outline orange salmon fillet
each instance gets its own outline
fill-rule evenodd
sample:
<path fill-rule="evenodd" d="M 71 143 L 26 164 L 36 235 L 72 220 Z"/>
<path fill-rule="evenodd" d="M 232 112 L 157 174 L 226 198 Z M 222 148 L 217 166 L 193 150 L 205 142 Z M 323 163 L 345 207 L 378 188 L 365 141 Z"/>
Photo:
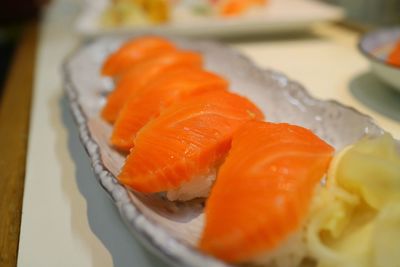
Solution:
<path fill-rule="evenodd" d="M 161 113 L 159 117 L 150 122 L 138 132 L 135 141 L 135 146 L 131 151 L 118 177 L 121 182 L 132 189 L 142 192 L 150 193 L 167 191 L 179 187 L 183 182 L 191 180 L 195 176 L 207 174 L 221 162 L 230 148 L 232 135 L 246 121 L 264 118 L 262 112 L 251 102 L 245 98 L 227 91 L 220 90 L 215 92 L 204 93 L 190 99 L 169 107 Z"/>
<path fill-rule="evenodd" d="M 220 15 L 225 16 L 234 16 L 239 15 L 251 8 L 258 7 L 260 7 L 267 4 L 267 0 L 223 0 L 219 10 Z"/>
<path fill-rule="evenodd" d="M 390 64 L 392 64 L 396 66 L 400 67 L 400 40 L 399 40 L 392 51 L 389 53 L 387 61 Z"/>
<path fill-rule="evenodd" d="M 133 147 L 136 134 L 148 121 L 157 117 L 161 111 L 173 104 L 186 99 L 196 94 L 209 91 L 226 90 L 228 86 L 228 82 L 221 77 L 213 73 L 199 69 L 194 69 L 184 67 L 175 69 L 167 74 L 163 73 L 157 76 L 148 84 L 141 89 L 141 94 L 132 96 L 125 104 L 120 113 L 115 123 L 111 139 L 111 144 L 115 146 L 118 150 L 127 151 Z"/>
<path fill-rule="evenodd" d="M 319 138 L 309 130 L 301 127 L 287 124 L 278 124 L 256 121 L 246 123 L 236 132 L 233 138 L 231 150 L 219 171 L 217 178 L 206 203 L 205 214 L 205 228 L 198 246 L 203 251 L 229 262 L 240 262 L 247 261 L 270 250 L 275 248 L 291 234 L 300 228 L 306 216 L 316 186 L 324 175 L 334 151 L 332 147 Z"/>
<path fill-rule="evenodd" d="M 176 50 L 175 46 L 170 42 L 163 38 L 155 36 L 146 36 L 142 37 L 139 37 L 126 42 L 115 52 L 110 55 L 106 60 L 102 67 L 101 71 L 102 75 L 110 76 L 114 76 L 119 75 L 135 65 L 135 64 L 148 57 L 150 57 L 163 52 Z"/>
<path fill-rule="evenodd" d="M 117 118 L 120 111 L 128 98 L 133 94 L 137 94 L 140 90 L 140 88 L 144 86 L 156 76 L 160 74 L 168 75 L 167 71 L 170 69 L 183 67 L 201 68 L 203 63 L 202 57 L 199 53 L 187 51 L 170 51 L 147 59 L 139 63 L 122 75 L 117 83 L 116 88 L 108 95 L 106 103 L 102 110 L 101 114 L 102 118 L 111 123 L 114 123 Z"/>

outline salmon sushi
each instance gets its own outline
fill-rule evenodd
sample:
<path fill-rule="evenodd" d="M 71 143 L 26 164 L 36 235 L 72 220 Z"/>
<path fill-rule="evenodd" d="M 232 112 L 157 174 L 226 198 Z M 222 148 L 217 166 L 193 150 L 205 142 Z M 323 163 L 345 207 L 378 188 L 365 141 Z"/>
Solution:
<path fill-rule="evenodd" d="M 319 138 L 309 130 L 301 127 L 287 124 L 278 124 L 256 121 L 245 123 L 233 136 L 232 147 L 225 161 L 220 168 L 217 178 L 206 203 L 205 214 L 205 227 L 198 247 L 203 251 L 223 260 L 234 263 L 253 262 L 288 267 L 297 265 L 304 255 L 305 251 L 301 251 L 302 236 L 297 235 L 304 224 L 315 189 L 325 174 L 334 151 L 332 147 Z"/>
<path fill-rule="evenodd" d="M 187 51 L 170 51 L 150 58 L 137 64 L 132 68 L 120 77 L 115 89 L 108 95 L 106 104 L 102 110 L 102 118 L 111 123 L 114 123 L 126 100 L 133 94 L 138 94 L 141 88 L 154 78 L 156 76 L 160 74 L 168 75 L 168 70 L 176 68 L 186 67 L 187 68 L 201 68 L 203 63 L 202 57 L 199 53 Z"/>
<path fill-rule="evenodd" d="M 106 59 L 101 71 L 102 75 L 111 76 L 115 76 L 119 75 L 135 65 L 137 63 L 147 58 L 167 51 L 172 51 L 177 49 L 174 44 L 164 38 L 159 37 L 155 36 L 145 36 L 133 39 L 123 44 L 118 50 L 113 53 Z"/>
<path fill-rule="evenodd" d="M 137 191 L 146 193 L 167 192 L 167 197 L 171 200 L 188 200 L 194 198 L 207 196 L 218 166 L 221 164 L 230 148 L 233 133 L 244 123 L 250 120 L 263 119 L 263 114 L 254 104 L 244 97 L 225 91 L 220 91 L 204 93 L 177 104 L 171 106 L 162 112 L 159 117 L 151 121 L 139 131 L 135 139 L 134 146 L 127 159 L 118 178 L 123 184 Z"/>
<path fill-rule="evenodd" d="M 111 139 L 111 144 L 121 151 L 128 151 L 133 147 L 136 134 L 148 121 L 157 117 L 161 111 L 173 104 L 182 101 L 196 94 L 211 91 L 226 90 L 228 86 L 228 82 L 221 77 L 213 73 L 203 70 L 186 68 L 182 67 L 168 73 L 168 75 L 162 74 L 155 77 L 153 81 L 148 84 L 141 89 L 142 93 L 137 96 L 133 96 L 126 102 L 119 115 L 115 123 Z"/>

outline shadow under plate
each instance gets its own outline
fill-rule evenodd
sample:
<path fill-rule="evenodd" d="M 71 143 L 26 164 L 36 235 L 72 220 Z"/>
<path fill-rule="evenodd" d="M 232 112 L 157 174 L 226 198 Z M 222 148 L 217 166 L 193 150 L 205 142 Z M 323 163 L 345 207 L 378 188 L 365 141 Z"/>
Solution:
<path fill-rule="evenodd" d="M 349 87 L 350 93 L 359 101 L 366 106 L 379 113 L 389 118 L 400 122 L 400 93 L 394 89 L 387 85 L 381 81 L 371 72 L 366 72 L 360 74 L 351 80 Z"/>

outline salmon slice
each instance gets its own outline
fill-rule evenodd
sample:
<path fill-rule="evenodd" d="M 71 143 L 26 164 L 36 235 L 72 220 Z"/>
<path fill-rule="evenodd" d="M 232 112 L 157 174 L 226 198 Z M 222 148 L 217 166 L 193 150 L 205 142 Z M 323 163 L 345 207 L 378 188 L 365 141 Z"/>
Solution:
<path fill-rule="evenodd" d="M 125 102 L 130 96 L 130 95 L 138 92 L 141 87 L 145 85 L 156 76 L 162 73 L 166 74 L 169 69 L 185 67 L 188 68 L 201 68 L 203 63 L 202 57 L 199 53 L 187 51 L 171 51 L 150 58 L 136 65 L 120 77 L 115 89 L 108 95 L 106 104 L 103 109 L 101 114 L 103 118 L 110 123 L 114 123 Z"/>
<path fill-rule="evenodd" d="M 234 16 L 239 15 L 247 11 L 248 9 L 265 5 L 267 2 L 267 0 L 225 0 L 221 2 L 221 4 L 219 10 L 220 15 L 225 16 Z"/>
<path fill-rule="evenodd" d="M 171 51 L 176 50 L 175 46 L 170 42 L 163 38 L 155 36 L 146 36 L 133 39 L 125 43 L 115 52 L 110 55 L 106 60 L 103 66 L 101 71 L 102 75 L 113 76 L 119 75 L 133 66 L 137 63 L 144 59 L 167 51 Z"/>
<path fill-rule="evenodd" d="M 247 123 L 236 132 L 233 138 L 231 151 L 220 169 L 215 183 L 206 204 L 205 213 L 206 224 L 199 245 L 201 250 L 229 262 L 245 262 L 275 248 L 292 233 L 300 228 L 308 211 L 315 187 L 324 175 L 327 169 L 333 153 L 333 148 L 319 138 L 309 130 L 301 127 L 287 124 L 279 124 L 254 121 Z"/>
<path fill-rule="evenodd" d="M 138 191 L 147 193 L 162 192 L 175 189 L 185 182 L 189 181 L 197 176 L 206 175 L 222 161 L 230 147 L 232 136 L 236 129 L 246 121 L 263 118 L 261 111 L 251 102 L 245 98 L 227 91 L 222 90 L 214 92 L 208 92 L 171 106 L 161 113 L 159 117 L 150 122 L 138 132 L 135 141 L 135 146 L 128 157 L 118 178 L 122 183 Z"/>
<path fill-rule="evenodd" d="M 228 86 L 228 81 L 219 76 L 210 72 L 199 69 L 178 68 L 168 73 L 168 75 L 159 75 L 151 82 L 141 89 L 142 93 L 140 95 L 131 97 L 125 104 L 120 113 L 115 123 L 111 139 L 111 143 L 119 150 L 126 151 L 133 147 L 136 134 L 148 121 L 158 116 L 161 111 L 173 104 L 186 99 L 196 94 L 209 91 L 226 90 Z"/>

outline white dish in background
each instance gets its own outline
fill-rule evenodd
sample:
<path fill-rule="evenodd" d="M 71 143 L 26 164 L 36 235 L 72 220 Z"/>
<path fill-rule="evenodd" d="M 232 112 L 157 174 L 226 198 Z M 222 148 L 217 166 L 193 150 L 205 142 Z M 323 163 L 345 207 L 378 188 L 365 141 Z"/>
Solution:
<path fill-rule="evenodd" d="M 203 220 L 202 203 L 198 201 L 191 201 L 183 203 L 177 203 L 166 201 L 156 195 L 146 195 L 131 191 L 122 186 L 115 177 L 124 162 L 124 157 L 108 145 L 111 126 L 100 118 L 99 113 L 104 103 L 105 94 L 108 90 L 99 73 L 104 58 L 127 38 L 105 37 L 83 46 L 68 59 L 64 66 L 64 85 L 68 95 L 71 108 L 77 124 L 82 142 L 89 155 L 94 171 L 100 183 L 111 198 L 130 230 L 141 240 L 162 257 L 177 266 L 210 267 L 226 267 L 230 265 L 199 252 L 194 246 L 201 232 Z M 270 121 L 293 123 L 310 129 L 338 149 L 354 142 L 366 134 L 379 135 L 382 131 L 369 117 L 333 101 L 323 101 L 315 99 L 308 94 L 301 85 L 276 72 L 263 70 L 235 51 L 213 42 L 171 39 L 181 48 L 199 51 L 204 55 L 206 68 L 219 74 L 228 79 L 231 84 L 231 90 L 247 97 L 260 107 Z"/>
<path fill-rule="evenodd" d="M 101 23 L 101 17 L 103 12 L 107 6 L 109 0 L 86 0 L 85 5 L 75 25 L 78 32 L 85 35 L 97 35 L 115 33 L 138 32 L 150 32 L 160 34 L 200 37 L 222 37 L 254 34 L 261 33 L 272 33 L 286 31 L 296 31 L 305 29 L 315 22 L 332 21 L 336 21 L 344 18 L 344 12 L 341 8 L 323 3 L 315 0 L 270 0 L 265 7 L 250 13 L 228 19 L 208 17 L 203 17 L 195 16 L 190 13 L 178 14 L 168 23 L 157 26 L 152 25 L 146 26 L 136 26 L 108 28 L 104 27 Z"/>
<path fill-rule="evenodd" d="M 400 27 L 396 27 L 392 28 L 386 28 L 371 32 L 367 34 L 362 37 L 359 43 L 359 48 L 363 55 L 370 61 L 371 67 L 372 72 L 381 80 L 392 88 L 396 89 L 400 92 L 400 67 L 394 65 L 387 62 L 387 58 L 390 52 L 394 47 L 396 43 L 400 41 Z"/>

